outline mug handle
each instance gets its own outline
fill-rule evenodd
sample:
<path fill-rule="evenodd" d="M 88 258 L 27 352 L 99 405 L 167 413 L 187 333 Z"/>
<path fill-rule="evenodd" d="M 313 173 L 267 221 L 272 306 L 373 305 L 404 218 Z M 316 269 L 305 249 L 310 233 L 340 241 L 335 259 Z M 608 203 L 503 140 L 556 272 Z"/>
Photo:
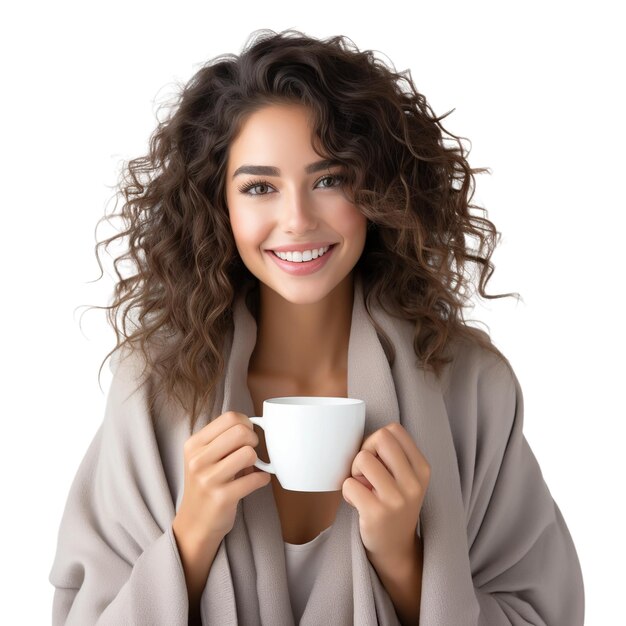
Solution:
<path fill-rule="evenodd" d="M 274 467 L 270 459 L 270 463 L 266 463 L 260 459 L 257 459 L 254 464 L 254 466 L 264 471 L 272 474 L 276 474 Z M 262 417 L 249 417 L 250 421 L 254 424 L 258 426 L 265 431 L 263 423 Z"/>

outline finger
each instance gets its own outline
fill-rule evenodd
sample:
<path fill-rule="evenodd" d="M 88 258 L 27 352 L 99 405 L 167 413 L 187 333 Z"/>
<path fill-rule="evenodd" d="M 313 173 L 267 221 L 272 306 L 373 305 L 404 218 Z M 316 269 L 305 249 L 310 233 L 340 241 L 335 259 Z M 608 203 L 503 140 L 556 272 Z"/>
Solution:
<path fill-rule="evenodd" d="M 264 471 L 260 469 L 253 465 L 246 467 L 239 472 L 235 475 L 235 479 L 256 472 L 260 472 Z"/>
<path fill-rule="evenodd" d="M 348 477 L 344 482 L 342 486 L 342 495 L 346 501 L 360 512 L 368 511 L 372 511 L 375 507 L 379 506 L 378 497 L 358 480 L 352 477 Z"/>
<path fill-rule="evenodd" d="M 413 439 L 399 422 L 393 422 L 385 426 L 385 427 L 394 437 L 402 448 L 412 468 L 422 485 L 427 485 L 430 477 L 430 465 L 424 455 L 418 447 Z"/>
<path fill-rule="evenodd" d="M 220 434 L 212 441 L 196 450 L 192 455 L 193 462 L 197 469 L 201 470 L 203 468 L 215 464 L 231 455 L 238 449 L 245 446 L 249 446 L 256 448 L 259 442 L 258 437 L 254 431 L 247 429 L 245 425 L 241 423 L 237 423 Z"/>
<path fill-rule="evenodd" d="M 399 490 L 395 480 L 379 460 L 368 450 L 361 450 L 357 455 L 353 464 L 353 474 L 361 474 L 365 476 L 372 485 L 375 492 L 381 500 L 388 502 L 391 499 L 396 500 Z"/>
<path fill-rule="evenodd" d="M 249 446 L 243 446 L 211 467 L 209 471 L 212 479 L 220 483 L 224 483 L 233 480 L 239 472 L 248 467 L 251 467 L 258 458 L 254 449 Z"/>
<path fill-rule="evenodd" d="M 417 481 L 417 476 L 410 463 L 403 448 L 393 434 L 384 427 L 374 433 L 363 445 L 362 450 L 366 450 L 379 457 L 381 461 L 398 485 L 411 485 Z"/>
<path fill-rule="evenodd" d="M 200 447 L 209 443 L 215 439 L 221 434 L 237 424 L 243 424 L 252 430 L 252 424 L 249 419 L 245 414 L 232 411 L 227 411 L 216 419 L 210 422 L 199 431 L 190 437 L 191 445 L 194 449 Z"/>
<path fill-rule="evenodd" d="M 257 489 L 267 485 L 269 483 L 266 472 L 261 475 L 256 474 L 244 476 L 239 480 L 234 480 L 224 485 L 223 488 L 229 500 L 234 502 L 239 500 L 248 495 Z"/>
<path fill-rule="evenodd" d="M 365 476 L 360 474 L 353 474 L 353 478 L 358 481 L 371 491 L 373 490 L 373 486 Z"/>

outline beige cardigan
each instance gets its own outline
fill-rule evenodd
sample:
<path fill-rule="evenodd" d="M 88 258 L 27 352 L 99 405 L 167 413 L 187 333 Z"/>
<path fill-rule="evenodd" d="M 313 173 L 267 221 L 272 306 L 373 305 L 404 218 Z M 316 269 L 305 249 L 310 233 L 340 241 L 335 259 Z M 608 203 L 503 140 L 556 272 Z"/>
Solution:
<path fill-rule="evenodd" d="M 576 551 L 565 522 L 544 481 L 537 462 L 523 434 L 523 397 L 517 378 L 506 363 L 482 348 L 468 344 L 455 349 L 455 360 L 440 381 L 416 367 L 411 325 L 374 307 L 373 316 L 394 344 L 396 357 L 392 368 L 364 306 L 361 282 L 356 280 L 348 355 L 348 396 L 366 400 L 366 436 L 391 421 L 400 421 L 431 465 L 431 478 L 420 515 L 424 554 L 420 625 L 427 626 L 530 624 L 556 626 L 583 625 L 584 595 L 582 575 Z M 137 386 L 138 362 L 135 357 L 118 358 L 111 364 L 114 372 L 103 420 L 80 465 L 70 489 L 58 536 L 57 551 L 48 580 L 55 586 L 52 624 L 184 626 L 189 618 L 184 575 L 171 524 L 184 492 L 182 446 L 191 433 L 183 409 L 163 400 L 151 416 L 147 408 L 145 390 Z M 203 625 L 293 626 L 281 530 L 270 484 L 240 500 L 233 529 L 220 544 L 200 603 Z M 328 539 L 327 549 L 300 625 L 399 625 L 392 602 L 367 558 L 359 533 L 358 511 L 342 501 Z M 231 409 L 252 416 L 254 407 L 247 387 L 247 366 L 256 341 L 256 322 L 240 292 L 234 307 L 234 333 L 229 333 L 225 346 L 228 364 L 212 417 Z M 197 423 L 196 432 L 209 421 L 206 417 Z"/>

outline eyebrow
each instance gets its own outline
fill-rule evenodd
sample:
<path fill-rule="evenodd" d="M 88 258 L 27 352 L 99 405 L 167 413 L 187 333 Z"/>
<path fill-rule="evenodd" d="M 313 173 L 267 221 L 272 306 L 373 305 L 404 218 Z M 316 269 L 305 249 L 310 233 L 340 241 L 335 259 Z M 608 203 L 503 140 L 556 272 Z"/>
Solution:
<path fill-rule="evenodd" d="M 232 177 L 233 179 L 240 174 L 251 174 L 271 176 L 280 176 L 281 174 L 280 169 L 274 166 L 256 165 L 243 165 L 236 169 Z M 310 164 L 305 167 L 305 173 L 309 174 L 328 169 L 332 166 L 341 165 L 342 163 L 338 161 L 330 159 L 325 159 Z"/>

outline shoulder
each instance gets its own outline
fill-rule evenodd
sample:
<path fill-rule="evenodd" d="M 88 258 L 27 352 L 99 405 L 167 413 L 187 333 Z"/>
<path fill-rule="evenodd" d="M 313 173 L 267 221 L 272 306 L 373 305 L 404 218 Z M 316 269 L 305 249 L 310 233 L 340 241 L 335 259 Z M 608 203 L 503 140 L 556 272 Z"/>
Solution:
<path fill-rule="evenodd" d="M 149 399 L 151 391 L 154 387 L 154 377 L 150 370 L 148 362 L 143 352 L 124 346 L 115 350 L 111 356 L 109 364 L 112 375 L 108 391 L 103 426 L 105 437 L 128 438 L 138 429 L 152 428 L 151 412 L 149 405 Z"/>
<path fill-rule="evenodd" d="M 449 343 L 449 354 L 452 360 L 446 366 L 441 377 L 441 385 L 444 395 L 452 395 L 456 393 L 459 386 L 463 381 L 474 385 L 481 384 L 500 384 L 510 388 L 516 378 L 514 370 L 508 358 L 498 349 L 493 344 L 488 334 L 479 329 L 474 329 L 484 342 L 492 346 L 493 351 L 484 346 L 476 339 L 464 337 L 455 339 Z"/>
<path fill-rule="evenodd" d="M 521 387 L 509 359 L 498 350 L 494 353 L 475 340 L 464 339 L 455 341 L 451 346 L 452 361 L 447 365 L 441 381 L 444 401 L 448 414 L 451 428 L 457 450 L 473 441 L 478 446 L 507 440 L 515 419 L 522 420 L 523 397 Z M 488 341 L 490 336 L 480 331 Z"/>
<path fill-rule="evenodd" d="M 188 428 L 188 413 L 177 399 L 167 394 L 165 381 L 152 365 L 162 356 L 162 352 L 171 347 L 168 341 L 159 347 L 152 345 L 148 348 L 148 356 L 140 350 L 132 350 L 126 347 L 116 350 L 110 361 L 110 368 L 113 374 L 108 394 L 105 421 L 109 421 L 109 428 L 127 436 L 139 429 L 145 435 L 154 432 L 157 438 L 170 436 L 173 428 Z"/>
<path fill-rule="evenodd" d="M 131 396 L 141 392 L 142 388 L 148 383 L 150 376 L 145 355 L 139 351 L 123 347 L 115 350 L 111 357 L 109 365 L 113 375 L 111 381 L 109 391 L 109 403 L 113 399 L 121 403 L 129 401 Z"/>
<path fill-rule="evenodd" d="M 177 341 L 174 336 L 156 341 L 148 341 L 143 349 L 125 344 L 116 348 L 111 355 L 109 366 L 113 376 L 113 383 L 135 389 L 145 386 L 146 384 L 155 385 L 158 377 L 154 365 L 163 359 L 164 355 L 172 353 Z"/>

